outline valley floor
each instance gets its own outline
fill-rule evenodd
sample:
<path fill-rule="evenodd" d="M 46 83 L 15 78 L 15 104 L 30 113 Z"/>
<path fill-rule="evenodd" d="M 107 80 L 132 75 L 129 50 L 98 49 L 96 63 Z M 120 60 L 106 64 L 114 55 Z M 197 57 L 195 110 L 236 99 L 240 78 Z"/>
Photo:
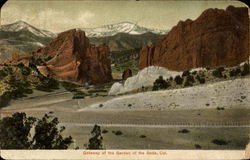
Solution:
<path fill-rule="evenodd" d="M 249 91 L 250 81 L 248 77 L 247 79 L 239 79 L 232 82 L 228 81 L 216 83 L 215 85 L 200 86 L 182 89 L 140 93 L 132 95 L 119 96 L 115 97 L 111 96 L 106 96 L 86 97 L 83 99 L 72 99 L 72 93 L 62 89 L 49 93 L 35 91 L 31 96 L 21 99 L 12 101 L 10 105 L 0 110 L 1 117 L 8 116 L 16 112 L 26 112 L 29 116 L 42 117 L 46 112 L 59 118 L 60 124 L 66 126 L 65 135 L 71 135 L 75 141 L 71 148 L 78 146 L 84 149 L 84 144 L 88 143 L 89 136 L 94 124 L 99 124 L 103 130 L 109 131 L 103 135 L 104 139 L 104 147 L 108 149 L 194 149 L 199 146 L 203 149 L 244 149 L 249 140 L 250 126 L 250 114 Z M 183 100 L 187 107 L 166 107 L 160 108 L 142 107 L 141 103 L 151 99 L 150 94 L 159 96 L 164 93 L 167 104 L 170 103 L 168 97 L 179 97 L 174 101 L 179 102 Z M 225 99 L 222 104 L 228 100 L 234 105 L 213 105 L 214 103 L 207 104 L 212 96 L 215 97 L 215 102 Z M 227 145 L 218 145 L 211 142 L 216 139 L 227 141 Z M 178 133 L 184 129 L 188 129 L 189 133 Z M 138 101 L 139 96 L 145 97 L 142 102 Z M 115 131 L 121 131 L 122 135 L 116 135 Z M 191 99 L 192 104 L 188 104 L 188 99 Z M 110 108 L 104 104 L 112 104 Z M 201 103 L 203 107 L 195 107 Z M 123 104 L 117 105 L 116 109 L 114 104 Z M 197 98 L 192 100 L 192 96 Z M 125 98 L 126 104 L 123 103 Z M 185 102 L 185 97 L 188 97 Z M 157 101 L 160 103 L 164 101 Z M 215 92 L 219 88 L 220 90 Z M 193 93 L 188 95 L 187 93 Z"/>

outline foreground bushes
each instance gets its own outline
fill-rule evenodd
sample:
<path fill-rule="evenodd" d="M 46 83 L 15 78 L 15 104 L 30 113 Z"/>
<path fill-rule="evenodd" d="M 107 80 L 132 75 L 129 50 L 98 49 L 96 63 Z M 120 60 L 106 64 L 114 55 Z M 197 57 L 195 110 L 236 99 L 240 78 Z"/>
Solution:
<path fill-rule="evenodd" d="M 63 138 L 61 134 L 65 129 L 65 127 L 61 127 L 58 129 L 59 122 L 57 118 L 52 118 L 46 114 L 40 119 L 33 117 L 27 117 L 25 113 L 15 113 L 10 117 L 6 117 L 0 120 L 0 148 L 3 149 L 67 149 L 73 141 L 71 136 Z M 34 126 L 34 134 L 29 133 Z"/>

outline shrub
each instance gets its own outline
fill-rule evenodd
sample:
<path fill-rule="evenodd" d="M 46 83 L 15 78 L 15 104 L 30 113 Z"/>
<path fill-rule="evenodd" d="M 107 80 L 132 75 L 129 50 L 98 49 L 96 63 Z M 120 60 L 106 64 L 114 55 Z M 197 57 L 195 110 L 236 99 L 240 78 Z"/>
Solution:
<path fill-rule="evenodd" d="M 95 125 L 91 132 L 92 136 L 89 140 L 89 145 L 88 143 L 87 149 L 102 149 L 103 147 L 102 142 L 103 138 L 101 134 L 101 127 L 97 125 Z"/>
<path fill-rule="evenodd" d="M 6 117 L 0 120 L 0 148 L 5 149 L 67 149 L 72 142 L 72 138 L 71 136 L 64 138 L 62 137 L 61 133 L 64 131 L 65 127 L 58 128 L 58 119 L 53 117 L 52 121 L 49 116 L 45 114 L 43 118 L 39 119 L 32 117 L 27 117 L 25 113 L 15 113 L 10 117 Z M 34 126 L 34 134 L 32 137 L 30 133 Z"/>
<path fill-rule="evenodd" d="M 195 81 L 193 76 L 191 75 L 189 75 L 188 74 L 187 79 L 190 83 L 194 83 Z"/>
<path fill-rule="evenodd" d="M 197 74 L 196 78 L 199 82 L 200 84 L 204 84 L 205 82 L 205 78 L 198 75 Z"/>
<path fill-rule="evenodd" d="M 108 130 L 105 129 L 101 132 L 104 134 L 108 133 Z"/>
<path fill-rule="evenodd" d="M 223 78 L 223 76 L 222 72 L 225 70 L 224 67 L 220 67 L 216 69 L 212 72 L 213 76 L 217 77 L 218 78 Z"/>
<path fill-rule="evenodd" d="M 176 84 L 182 84 L 183 82 L 183 78 L 179 77 L 181 76 L 180 75 L 176 76 L 174 80 L 175 80 Z"/>
<path fill-rule="evenodd" d="M 217 145 L 227 145 L 229 142 L 226 141 L 221 139 L 215 139 L 211 142 Z"/>
<path fill-rule="evenodd" d="M 241 73 L 241 76 L 245 76 L 249 74 L 249 64 L 245 63 L 243 66 L 243 69 Z"/>
<path fill-rule="evenodd" d="M 45 77 L 44 76 L 40 77 L 40 79 L 41 83 L 36 86 L 36 89 L 39 90 L 47 92 L 50 92 L 54 89 L 59 89 L 59 85 L 58 81 L 52 78 L 48 77 Z"/>
<path fill-rule="evenodd" d="M 190 86 L 192 86 L 195 81 L 193 76 L 191 75 L 190 75 L 186 76 L 186 78 L 184 84 L 185 87 Z"/>
<path fill-rule="evenodd" d="M 169 87 L 170 85 L 164 80 L 162 76 L 159 76 L 159 78 L 155 80 L 153 87 L 153 91 L 161 89 L 165 89 Z"/>
<path fill-rule="evenodd" d="M 85 93 L 81 91 L 76 91 L 78 92 L 75 92 L 72 98 L 73 99 L 81 99 L 85 98 Z"/>
<path fill-rule="evenodd" d="M 11 97 L 10 97 L 8 92 L 3 92 L 5 93 L 1 96 L 0 97 L 0 108 L 8 106 L 11 99 Z"/>
<path fill-rule="evenodd" d="M 189 133 L 190 131 L 186 129 L 181 129 L 183 130 L 178 131 L 178 133 Z"/>
<path fill-rule="evenodd" d="M 140 135 L 140 138 L 146 138 L 146 136 L 144 135 Z"/>
<path fill-rule="evenodd" d="M 190 75 L 190 74 L 189 70 L 185 71 L 184 71 L 182 75 L 182 77 Z"/>
<path fill-rule="evenodd" d="M 0 80 L 6 77 L 8 74 L 2 70 L 0 70 Z"/>
<path fill-rule="evenodd" d="M 197 71 L 193 71 L 192 74 L 195 75 L 197 74 Z"/>
<path fill-rule="evenodd" d="M 115 134 L 116 135 L 118 136 L 124 134 L 120 131 L 116 131 Z"/>
<path fill-rule="evenodd" d="M 195 148 L 197 149 L 201 149 L 202 148 L 199 144 L 195 144 Z"/>
<path fill-rule="evenodd" d="M 61 82 L 61 84 L 67 91 L 74 92 L 78 90 L 76 88 L 80 86 L 78 85 L 73 83 L 67 82 Z"/>
<path fill-rule="evenodd" d="M 28 67 L 24 66 L 21 70 L 22 70 L 22 75 L 27 76 L 31 73 L 31 69 Z"/>

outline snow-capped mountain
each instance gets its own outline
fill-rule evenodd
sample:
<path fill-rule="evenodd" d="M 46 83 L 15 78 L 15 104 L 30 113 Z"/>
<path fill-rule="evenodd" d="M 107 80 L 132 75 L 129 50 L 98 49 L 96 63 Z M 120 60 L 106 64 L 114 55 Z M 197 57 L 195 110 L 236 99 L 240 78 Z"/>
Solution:
<path fill-rule="evenodd" d="M 117 34 L 118 33 L 126 33 L 134 35 L 139 35 L 144 33 L 151 32 L 153 33 L 163 35 L 161 34 L 166 34 L 167 31 L 156 29 L 150 29 L 134 24 L 130 22 L 123 22 L 121 23 L 108 25 L 100 26 L 102 27 L 92 28 L 81 28 L 81 30 L 85 31 L 86 35 L 89 37 L 100 37 L 113 36 Z"/>
<path fill-rule="evenodd" d="M 16 22 L 11 24 L 3 25 L 1 27 L 0 31 L 12 32 L 27 31 L 31 32 L 32 33 L 37 36 L 42 37 L 51 37 L 51 38 L 56 36 L 57 35 L 49 31 L 39 29 L 34 27 L 27 23 L 23 21 L 18 21 Z"/>

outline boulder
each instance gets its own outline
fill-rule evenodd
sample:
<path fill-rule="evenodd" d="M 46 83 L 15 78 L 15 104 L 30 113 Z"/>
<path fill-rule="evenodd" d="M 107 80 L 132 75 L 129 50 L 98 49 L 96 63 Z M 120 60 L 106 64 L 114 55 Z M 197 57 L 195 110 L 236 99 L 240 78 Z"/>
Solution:
<path fill-rule="evenodd" d="M 122 78 L 124 80 L 128 79 L 126 78 L 132 77 L 132 70 L 130 69 L 126 69 L 123 71 Z"/>

